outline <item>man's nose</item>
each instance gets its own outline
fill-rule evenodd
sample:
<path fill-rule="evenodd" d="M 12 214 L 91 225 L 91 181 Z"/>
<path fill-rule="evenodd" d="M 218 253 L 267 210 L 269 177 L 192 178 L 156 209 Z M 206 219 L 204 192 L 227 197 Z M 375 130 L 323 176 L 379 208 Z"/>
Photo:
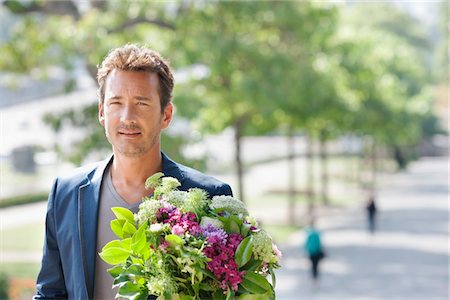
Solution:
<path fill-rule="evenodd" d="M 124 105 L 122 110 L 121 112 L 120 121 L 125 124 L 129 124 L 136 123 L 136 113 L 135 108 L 131 105 Z"/>

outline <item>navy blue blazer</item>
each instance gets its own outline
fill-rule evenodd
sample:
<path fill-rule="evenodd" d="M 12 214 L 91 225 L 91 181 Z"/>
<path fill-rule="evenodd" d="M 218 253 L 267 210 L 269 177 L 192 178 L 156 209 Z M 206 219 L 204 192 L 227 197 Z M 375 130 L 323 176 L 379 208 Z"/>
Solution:
<path fill-rule="evenodd" d="M 37 293 L 32 299 L 79 299 L 84 300 L 92 298 L 93 294 L 95 262 L 97 258 L 96 248 L 98 208 L 102 180 L 106 167 L 113 158 L 112 157 L 104 161 L 80 168 L 68 176 L 57 178 L 49 195 L 46 222 L 46 231 L 41 269 L 37 279 Z M 211 177 L 205 175 L 195 170 L 174 162 L 162 152 L 162 159 L 163 173 L 167 176 L 176 178 L 181 182 L 180 190 L 187 190 L 196 187 L 206 190 L 210 196 L 221 195 L 233 195 L 230 186 Z"/>

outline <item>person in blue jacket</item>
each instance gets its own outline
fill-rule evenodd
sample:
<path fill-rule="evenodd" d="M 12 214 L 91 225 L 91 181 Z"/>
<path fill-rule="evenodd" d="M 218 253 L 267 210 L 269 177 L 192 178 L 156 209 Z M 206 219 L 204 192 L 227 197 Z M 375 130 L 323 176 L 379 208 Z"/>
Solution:
<path fill-rule="evenodd" d="M 304 246 L 305 252 L 306 252 L 311 263 L 311 273 L 312 279 L 316 282 L 319 278 L 319 264 L 321 260 L 325 257 L 325 253 L 323 249 L 319 231 L 315 227 L 315 221 L 313 218 L 310 223 L 310 226 L 306 228 L 306 238 Z"/>
<path fill-rule="evenodd" d="M 148 48 L 129 44 L 110 51 L 99 68 L 97 78 L 99 86 L 98 118 L 108 140 L 112 146 L 112 156 L 103 161 L 79 168 L 71 173 L 56 179 L 49 196 L 42 263 L 37 280 L 37 292 L 33 299 L 114 299 L 117 291 L 112 289 L 113 279 L 106 271 L 110 266 L 101 260 L 98 254 L 106 243 L 116 238 L 110 228 L 110 221 L 114 218 L 111 207 L 122 206 L 136 212 L 143 196 L 149 196 L 150 191 L 145 189 L 144 182 L 150 176 L 158 172 L 178 179 L 181 183 L 180 190 L 196 187 L 206 190 L 211 197 L 217 195 L 233 195 L 230 186 L 211 177 L 173 161 L 160 150 L 160 133 L 169 126 L 173 114 L 172 93 L 174 81 L 170 66 L 158 53 Z"/>

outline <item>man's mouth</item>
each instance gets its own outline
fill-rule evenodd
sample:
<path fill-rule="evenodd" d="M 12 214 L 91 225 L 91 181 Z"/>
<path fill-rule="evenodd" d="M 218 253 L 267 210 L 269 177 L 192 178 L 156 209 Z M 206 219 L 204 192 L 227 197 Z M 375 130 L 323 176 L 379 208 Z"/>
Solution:
<path fill-rule="evenodd" d="M 131 137 L 140 135 L 142 133 L 138 132 L 133 132 L 123 131 L 119 131 L 119 134 L 123 136 L 127 136 Z"/>

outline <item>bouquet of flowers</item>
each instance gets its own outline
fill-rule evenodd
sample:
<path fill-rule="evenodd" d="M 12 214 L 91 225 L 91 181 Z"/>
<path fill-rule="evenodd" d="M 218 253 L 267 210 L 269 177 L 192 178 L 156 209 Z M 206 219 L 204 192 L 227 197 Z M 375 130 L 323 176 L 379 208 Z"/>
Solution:
<path fill-rule="evenodd" d="M 137 214 L 133 215 L 131 211 L 118 207 L 112 209 L 117 218 L 111 222 L 111 228 L 120 239 L 109 242 L 99 254 L 104 261 L 114 266 L 107 271 L 114 277 L 113 287 L 118 287 L 117 297 L 132 299 L 147 299 L 150 294 L 162 299 L 275 299 L 275 275 L 273 270 L 279 267 L 279 260 L 281 253 L 266 232 L 258 227 L 257 221 L 249 215 L 243 202 L 230 196 L 216 196 L 210 199 L 204 190 L 196 188 L 185 191 L 176 190 L 180 184 L 176 178 L 164 177 L 164 173 L 157 173 L 147 179 L 145 184 L 147 189 L 153 188 L 153 196 L 144 198 Z"/>

